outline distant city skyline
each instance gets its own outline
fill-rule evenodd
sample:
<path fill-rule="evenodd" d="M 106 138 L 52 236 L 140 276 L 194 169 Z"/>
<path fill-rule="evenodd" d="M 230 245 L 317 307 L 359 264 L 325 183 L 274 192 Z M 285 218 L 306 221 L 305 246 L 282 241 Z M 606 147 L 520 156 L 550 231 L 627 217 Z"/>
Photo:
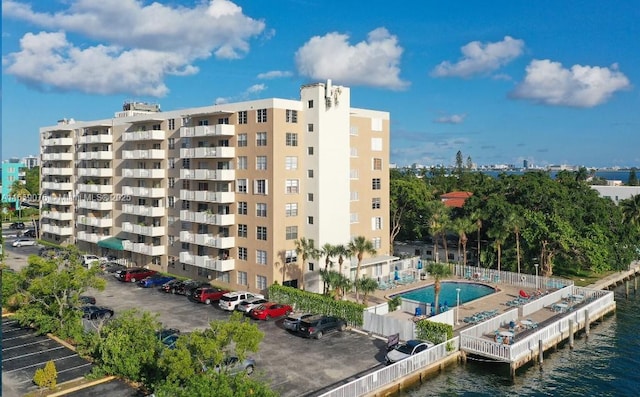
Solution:
<path fill-rule="evenodd" d="M 423 1 L 407 7 L 389 7 L 388 1 L 370 0 L 364 8 L 359 2 L 281 0 L 267 7 L 258 2 L 219 0 L 202 1 L 184 0 L 55 1 L 3 0 L 3 159 L 38 153 L 38 128 L 53 125 L 61 118 L 90 120 L 111 118 L 127 98 L 159 103 L 164 111 L 265 98 L 293 99 L 301 84 L 331 80 L 352 89 L 352 106 L 387 111 L 391 114 L 391 161 L 397 165 L 424 164 L 454 164 L 458 149 L 478 164 L 522 164 L 524 159 L 537 166 L 568 164 L 591 168 L 640 166 L 640 111 L 640 96 L 636 87 L 640 78 L 638 1 L 622 0 L 614 6 L 597 0 L 520 2 L 496 0 L 489 7 L 484 3 Z"/>

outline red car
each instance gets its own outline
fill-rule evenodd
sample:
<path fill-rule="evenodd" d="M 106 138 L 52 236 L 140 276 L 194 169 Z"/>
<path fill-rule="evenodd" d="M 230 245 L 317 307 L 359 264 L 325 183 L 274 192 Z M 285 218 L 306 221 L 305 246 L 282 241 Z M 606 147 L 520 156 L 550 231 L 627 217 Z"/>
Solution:
<path fill-rule="evenodd" d="M 250 314 L 252 318 L 267 321 L 272 318 L 275 318 L 290 314 L 293 311 L 291 306 L 283 304 L 272 302 L 267 302 L 251 310 Z"/>
<path fill-rule="evenodd" d="M 207 304 L 211 304 L 212 302 L 219 301 L 223 295 L 229 291 L 225 290 L 215 287 L 204 287 L 198 288 L 188 298 L 193 301 Z"/>
<path fill-rule="evenodd" d="M 155 270 L 151 270 L 144 268 L 127 268 L 125 269 L 116 271 L 114 275 L 119 281 L 136 283 L 135 282 L 154 275 L 157 273 Z"/>

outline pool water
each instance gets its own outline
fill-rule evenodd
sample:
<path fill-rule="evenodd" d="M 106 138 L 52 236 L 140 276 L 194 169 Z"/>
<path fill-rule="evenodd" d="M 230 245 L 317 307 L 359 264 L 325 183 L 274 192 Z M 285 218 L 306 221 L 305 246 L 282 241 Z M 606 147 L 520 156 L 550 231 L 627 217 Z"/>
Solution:
<path fill-rule="evenodd" d="M 462 304 L 489 295 L 495 291 L 495 288 L 482 284 L 459 282 L 441 282 L 441 290 L 439 296 L 439 305 L 445 304 L 449 307 L 455 307 L 457 303 L 457 293 L 456 289 L 460 287 L 460 303 Z M 396 295 L 406 299 L 417 301 L 428 304 L 435 303 L 434 284 L 428 286 Z"/>

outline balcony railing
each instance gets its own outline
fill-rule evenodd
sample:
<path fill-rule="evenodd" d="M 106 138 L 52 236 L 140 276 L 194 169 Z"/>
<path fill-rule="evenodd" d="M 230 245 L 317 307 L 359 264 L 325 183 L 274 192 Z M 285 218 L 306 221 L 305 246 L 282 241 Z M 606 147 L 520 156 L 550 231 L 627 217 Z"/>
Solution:
<path fill-rule="evenodd" d="M 160 149 L 148 149 L 146 150 L 123 150 L 122 155 L 123 159 L 155 159 L 160 160 L 165 158 L 165 151 Z"/>
<path fill-rule="evenodd" d="M 211 214 L 204 212 L 194 212 L 187 210 L 181 210 L 180 215 L 180 220 L 183 221 L 191 222 L 214 225 L 219 226 L 227 226 L 235 224 L 235 214 Z"/>
<path fill-rule="evenodd" d="M 122 222 L 122 229 L 123 231 L 135 234 L 148 236 L 153 237 L 157 237 L 162 236 L 166 234 L 166 230 L 164 226 L 149 226 L 131 223 L 132 222 Z"/>
<path fill-rule="evenodd" d="M 235 180 L 235 170 L 216 170 L 198 169 L 194 170 L 188 169 L 180 169 L 180 179 L 201 180 L 226 181 L 231 181 Z"/>
<path fill-rule="evenodd" d="M 96 243 L 99 241 L 109 237 L 110 236 L 95 233 L 91 233 L 84 231 L 80 231 L 78 232 L 77 233 L 77 239 L 83 241 L 91 242 L 92 243 Z"/>
<path fill-rule="evenodd" d="M 150 178 L 154 179 L 159 178 L 164 178 L 166 174 L 166 170 L 162 169 L 132 169 L 126 168 L 122 170 L 122 176 L 126 178 L 138 178 L 145 179 Z"/>
<path fill-rule="evenodd" d="M 122 191 L 123 194 L 126 195 L 140 197 L 161 198 L 165 196 L 166 192 L 164 188 L 151 188 L 139 187 L 123 186 Z"/>
<path fill-rule="evenodd" d="M 69 176 L 73 175 L 73 168 L 46 167 L 42 167 L 41 170 L 42 175 L 52 175 Z"/>
<path fill-rule="evenodd" d="M 64 137 L 66 138 L 57 138 L 43 139 L 42 142 L 42 146 L 72 146 L 73 144 L 73 139 L 69 137 Z"/>
<path fill-rule="evenodd" d="M 43 211 L 41 214 L 41 218 L 46 218 L 56 220 L 65 221 L 69 221 L 73 220 L 74 215 L 72 212 L 50 211 Z"/>
<path fill-rule="evenodd" d="M 154 207 L 141 205 L 127 204 L 122 204 L 122 212 L 125 213 L 135 215 L 154 217 L 161 217 L 165 216 L 165 207 Z"/>
<path fill-rule="evenodd" d="M 45 194 L 43 195 L 42 196 L 42 200 L 43 204 L 48 204 L 62 206 L 70 206 L 74 203 L 74 199 L 72 196 L 66 195 L 60 196 L 56 196 Z"/>
<path fill-rule="evenodd" d="M 180 149 L 180 154 L 182 158 L 231 158 L 235 157 L 235 148 L 231 147 L 210 147 L 188 148 L 184 148 Z"/>
<path fill-rule="evenodd" d="M 235 201 L 235 192 L 216 192 L 200 191 L 180 190 L 180 196 L 181 200 L 218 203 L 230 203 Z"/>
<path fill-rule="evenodd" d="M 79 152 L 78 155 L 78 159 L 81 160 L 112 160 L 113 158 L 113 152 L 111 151 L 94 151 L 92 152 Z"/>
<path fill-rule="evenodd" d="M 107 134 L 100 134 L 96 135 L 87 135 L 78 137 L 78 143 L 81 144 L 85 144 L 108 143 L 113 143 L 113 135 Z"/>
<path fill-rule="evenodd" d="M 47 224 L 43 224 L 42 227 L 42 232 L 49 233 L 56 235 L 64 236 L 68 236 L 72 235 L 72 230 L 74 229 L 70 226 L 58 226 Z"/>
<path fill-rule="evenodd" d="M 142 243 L 135 243 L 125 239 L 122 243 L 124 250 L 136 253 L 138 253 L 150 256 L 160 256 L 166 254 L 166 247 L 162 245 L 155 246 L 149 245 Z"/>
<path fill-rule="evenodd" d="M 195 234 L 188 231 L 180 231 L 180 241 L 194 244 L 204 246 L 221 249 L 227 249 L 231 248 L 235 246 L 235 237 L 220 237 L 215 235 L 207 234 Z"/>
<path fill-rule="evenodd" d="M 113 201 L 104 201 L 82 200 L 78 200 L 76 205 L 79 208 L 87 209 L 104 211 L 109 210 L 113 210 Z"/>
<path fill-rule="evenodd" d="M 216 124 L 218 125 L 202 126 L 186 127 L 182 127 L 180 131 L 180 138 L 189 137 L 197 137 L 220 136 L 231 136 L 235 135 L 235 126 L 228 124 Z"/>
<path fill-rule="evenodd" d="M 73 184 L 70 182 L 42 182 L 42 188 L 48 190 L 67 191 L 71 191 L 73 188 Z"/>
<path fill-rule="evenodd" d="M 207 269 L 223 272 L 234 270 L 235 266 L 235 260 L 229 258 L 224 260 L 220 259 L 216 259 L 212 257 L 208 256 L 193 255 L 188 252 L 182 251 L 179 256 L 180 262 L 191 265 Z"/>
<path fill-rule="evenodd" d="M 126 132 L 122 134 L 122 140 L 126 142 L 131 141 L 139 141 L 160 140 L 164 140 L 166 135 L 166 131 L 162 130 L 146 130 L 144 131 L 138 131 Z"/>
<path fill-rule="evenodd" d="M 79 192 L 100 193 L 105 194 L 109 194 L 113 193 L 113 185 L 107 185 L 85 184 L 77 184 L 77 189 Z"/>
<path fill-rule="evenodd" d="M 43 161 L 59 161 L 63 160 L 66 161 L 70 161 L 74 159 L 73 153 L 66 152 L 64 153 L 46 153 L 42 154 L 42 157 Z"/>
<path fill-rule="evenodd" d="M 105 228 L 109 227 L 113 227 L 114 222 L 112 218 L 101 218 L 89 216 L 84 216 L 82 215 L 78 217 L 78 223 L 90 226 Z"/>
<path fill-rule="evenodd" d="M 78 176 L 104 177 L 112 177 L 113 175 L 113 170 L 110 168 L 78 168 Z"/>

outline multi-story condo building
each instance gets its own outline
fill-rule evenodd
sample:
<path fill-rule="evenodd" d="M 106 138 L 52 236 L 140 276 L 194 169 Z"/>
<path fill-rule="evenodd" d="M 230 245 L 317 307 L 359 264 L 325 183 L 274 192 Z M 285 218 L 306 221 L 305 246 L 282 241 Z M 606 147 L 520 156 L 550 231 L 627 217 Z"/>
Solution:
<path fill-rule="evenodd" d="M 325 264 L 325 258 L 308 260 L 304 270 L 296 256 L 295 241 L 303 237 L 312 240 L 318 249 L 325 244 L 348 244 L 353 237 L 361 235 L 372 241 L 377 250 L 376 258 L 366 258 L 363 274 L 375 277 L 389 271 L 390 254 L 389 239 L 389 112 L 351 108 L 350 89 L 327 82 L 302 86 L 299 100 L 273 98 L 172 111 L 160 111 L 159 107 L 128 104 L 112 118 L 89 122 L 63 121 L 54 126 L 41 128 L 43 213 L 42 218 L 42 237 L 63 244 L 76 244 L 81 250 L 98 254 L 111 254 L 138 265 L 189 277 L 213 280 L 214 284 L 230 288 L 263 291 L 274 282 L 298 286 L 303 270 L 306 290 L 320 291 L 323 287 L 318 272 Z M 354 276 L 356 258 L 343 265 L 345 274 Z"/>
<path fill-rule="evenodd" d="M 24 184 L 26 175 L 25 170 L 25 164 L 21 162 L 18 158 L 12 158 L 2 162 L 2 169 L 1 173 L 2 183 L 1 188 L 2 198 L 2 203 L 8 203 L 18 211 L 20 208 L 20 201 L 17 196 L 16 198 L 11 195 L 15 182 L 19 181 Z"/>

